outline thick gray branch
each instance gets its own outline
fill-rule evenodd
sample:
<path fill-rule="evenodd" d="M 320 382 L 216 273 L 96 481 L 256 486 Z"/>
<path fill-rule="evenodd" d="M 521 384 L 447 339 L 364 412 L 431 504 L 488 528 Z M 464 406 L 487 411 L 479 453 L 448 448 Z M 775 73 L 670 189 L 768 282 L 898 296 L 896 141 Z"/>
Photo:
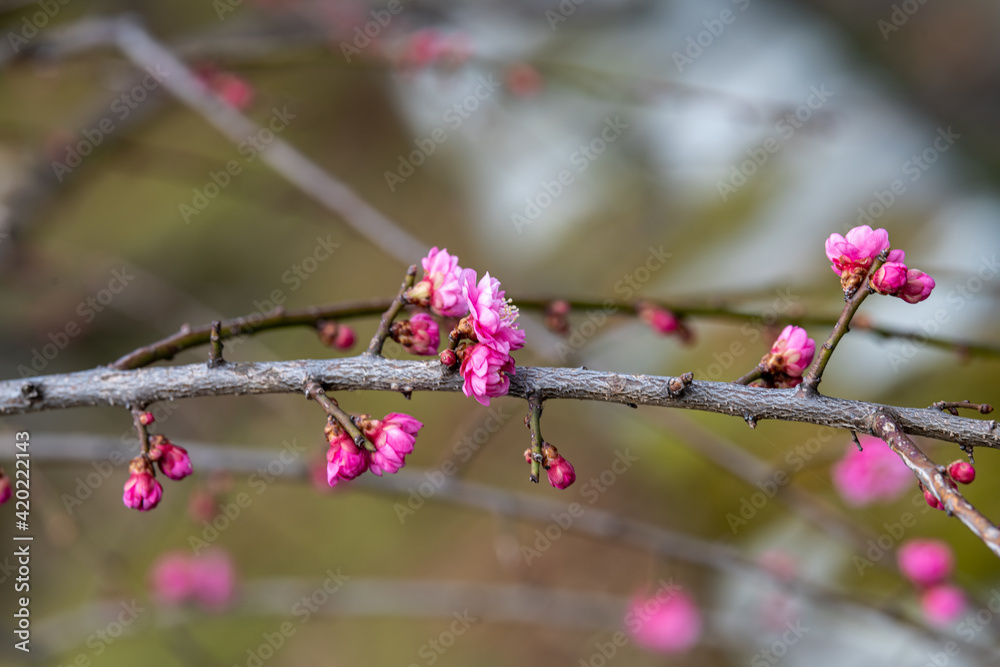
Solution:
<path fill-rule="evenodd" d="M 221 395 L 302 393 L 308 379 L 318 379 L 328 390 L 431 391 L 461 391 L 462 380 L 457 372 L 445 370 L 437 361 L 423 362 L 390 360 L 364 355 L 356 357 L 328 360 L 304 360 L 264 363 L 229 363 L 211 370 L 203 364 L 118 371 L 104 368 L 75 373 L 0 382 L 0 416 L 48 410 L 102 405 L 129 408 L 166 400 Z M 822 396 L 798 398 L 793 390 L 753 388 L 726 383 L 695 381 L 678 396 L 672 396 L 668 386 L 677 379 L 659 376 L 635 375 L 566 368 L 522 367 L 511 381 L 510 394 L 525 399 L 530 392 L 540 392 L 545 399 L 577 399 L 692 409 L 738 416 L 744 419 L 794 421 L 877 434 L 873 421 L 878 414 L 890 413 L 905 432 L 965 445 L 1000 448 L 1000 430 L 991 428 L 992 422 L 950 415 L 934 409 L 899 408 Z"/>

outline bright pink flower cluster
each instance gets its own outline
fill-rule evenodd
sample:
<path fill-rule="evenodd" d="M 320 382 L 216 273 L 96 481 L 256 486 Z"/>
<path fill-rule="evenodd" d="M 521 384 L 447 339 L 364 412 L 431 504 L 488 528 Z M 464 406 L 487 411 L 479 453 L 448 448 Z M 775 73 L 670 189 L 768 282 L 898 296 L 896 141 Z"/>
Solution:
<path fill-rule="evenodd" d="M 834 486 L 846 503 L 855 506 L 863 506 L 877 502 L 893 502 L 913 481 L 913 475 L 899 457 L 883 441 L 870 436 L 858 435 L 864 451 L 859 451 L 853 442 L 849 443 L 844 457 L 832 467 L 832 477 Z"/>
<path fill-rule="evenodd" d="M 626 629 L 638 645 L 648 650 L 668 654 L 685 652 L 695 645 L 700 638 L 703 626 L 701 615 L 693 599 L 679 587 L 671 583 L 664 582 L 657 594 L 648 597 L 638 596 L 632 599 L 625 617 Z"/>
<path fill-rule="evenodd" d="M 787 325 L 773 344 L 770 352 L 763 357 L 760 367 L 770 379 L 773 386 L 785 388 L 794 387 L 802 382 L 802 375 L 812 362 L 815 351 L 815 341 L 809 337 L 805 329 L 791 325 Z"/>
<path fill-rule="evenodd" d="M 163 434 L 157 434 L 150 437 L 150 447 L 148 453 L 142 453 L 130 462 L 130 475 L 124 486 L 123 501 L 126 507 L 146 512 L 156 507 L 162 498 L 163 492 L 162 486 L 155 478 L 154 462 L 158 465 L 163 474 L 172 480 L 180 480 L 193 473 L 193 468 L 187 452 L 184 448 L 174 445 Z M 154 421 L 152 413 L 140 414 L 139 421 L 144 427 Z"/>
<path fill-rule="evenodd" d="M 220 549 L 211 549 L 203 554 L 193 557 L 184 552 L 175 551 L 162 554 L 153 564 L 149 575 L 153 598 L 166 605 L 178 605 L 189 601 L 194 602 L 206 610 L 218 612 L 226 608 L 234 597 L 236 586 L 235 567 L 228 553 Z"/>
<path fill-rule="evenodd" d="M 509 376 L 515 373 L 515 365 L 510 353 L 523 347 L 526 333 L 517 327 L 518 309 L 507 300 L 498 280 L 487 273 L 478 282 L 475 270 L 467 269 L 462 272 L 462 287 L 469 314 L 459 325 L 458 330 L 466 335 L 472 344 L 459 350 L 462 362 L 460 371 L 464 379 L 463 388 L 464 395 L 473 397 L 482 404 L 488 406 L 492 397 L 505 395 L 509 389 Z"/>
<path fill-rule="evenodd" d="M 405 465 L 405 456 L 413 451 L 416 437 L 423 424 L 409 415 L 398 413 L 391 413 L 381 420 L 363 416 L 357 420 L 363 433 L 372 445 L 371 449 L 359 447 L 334 421 L 328 424 L 326 431 L 330 446 L 327 455 L 327 483 L 332 487 L 340 481 L 352 480 L 368 470 L 379 477 L 384 473 L 395 473 Z"/>
<path fill-rule="evenodd" d="M 858 288 L 875 260 L 880 254 L 890 248 L 888 234 L 885 229 L 873 229 L 865 224 L 851 229 L 845 237 L 838 234 L 832 234 L 825 243 L 826 255 L 832 264 L 831 269 L 840 276 L 843 289 L 847 292 L 852 292 Z M 896 296 L 910 303 L 916 303 L 927 298 L 935 286 L 935 281 L 928 275 L 918 270 L 908 268 L 904 263 L 905 252 L 897 249 L 889 252 L 887 260 L 872 276 L 868 283 L 872 289 L 881 294 Z"/>
<path fill-rule="evenodd" d="M 966 605 L 964 593 L 958 588 L 945 583 L 953 569 L 953 554 L 949 545 L 939 540 L 918 539 L 905 542 L 897 552 L 897 559 L 901 572 L 917 586 L 922 589 L 921 604 L 925 616 L 932 625 L 942 626 L 950 624 L 964 611 Z"/>
<path fill-rule="evenodd" d="M 13 492 L 11 486 L 10 479 L 1 466 L 0 469 L 0 504 L 3 504 L 10 500 Z"/>

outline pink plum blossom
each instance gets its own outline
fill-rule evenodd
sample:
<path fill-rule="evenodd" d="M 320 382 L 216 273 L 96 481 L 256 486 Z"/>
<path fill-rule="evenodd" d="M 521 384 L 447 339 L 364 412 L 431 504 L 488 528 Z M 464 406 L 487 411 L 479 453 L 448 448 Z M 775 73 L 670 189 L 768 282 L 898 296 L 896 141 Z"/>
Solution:
<path fill-rule="evenodd" d="M 190 596 L 193 589 L 190 568 L 190 557 L 185 552 L 173 551 L 162 554 L 153 564 L 150 573 L 150 581 L 154 598 L 163 603 L 170 605 L 180 604 Z"/>
<path fill-rule="evenodd" d="M 626 617 L 626 628 L 637 644 L 648 650 L 668 654 L 685 652 L 697 643 L 702 631 L 702 617 L 693 599 L 682 590 L 668 590 L 650 598 L 636 597 L 631 601 Z"/>
<path fill-rule="evenodd" d="M 787 325 L 773 344 L 770 353 L 765 356 L 764 362 L 769 373 L 783 373 L 793 378 L 800 377 L 812 362 L 815 350 L 815 341 L 809 337 L 805 329 L 791 325 Z"/>
<path fill-rule="evenodd" d="M 439 249 L 435 246 L 421 262 L 424 272 L 423 278 L 408 291 L 407 296 L 412 303 L 430 307 L 433 312 L 446 317 L 462 317 L 467 311 L 467 307 L 463 294 L 460 278 L 462 270 L 458 265 L 458 257 L 448 254 L 447 249 Z"/>
<path fill-rule="evenodd" d="M 500 287 L 500 282 L 487 273 L 477 283 L 475 270 L 467 269 L 462 272 L 462 291 L 469 311 L 468 322 L 477 341 L 505 354 L 523 347 L 526 333 L 517 328 L 518 309 L 505 299 L 505 292 Z"/>
<path fill-rule="evenodd" d="M 329 486 L 333 487 L 340 481 L 347 481 L 355 478 L 365 472 L 369 467 L 369 453 L 365 450 L 358 447 L 351 437 L 338 428 L 337 431 L 330 440 L 330 446 L 326 456 L 327 462 L 326 470 L 327 482 Z"/>
<path fill-rule="evenodd" d="M 460 372 L 463 378 L 463 392 L 466 396 L 473 397 L 484 406 L 489 406 L 491 397 L 503 396 L 508 393 L 510 382 L 508 374 L 515 374 L 514 361 L 510 356 L 481 343 L 464 348 Z"/>
<path fill-rule="evenodd" d="M 162 498 L 162 486 L 154 479 L 152 463 L 141 455 L 130 461 L 130 475 L 124 486 L 123 503 L 127 507 L 141 511 L 147 511 L 156 507 Z"/>
<path fill-rule="evenodd" d="M 678 331 L 680 323 L 677 317 L 671 312 L 655 304 L 644 302 L 638 306 L 638 316 L 657 333 L 661 335 L 666 335 Z"/>
<path fill-rule="evenodd" d="M 187 452 L 184 448 L 174 445 L 162 435 L 155 435 L 152 439 L 152 444 L 149 458 L 157 463 L 161 471 L 172 480 L 180 480 L 193 473 L 192 465 Z"/>
<path fill-rule="evenodd" d="M 888 236 L 888 232 L 884 229 L 873 229 L 865 224 L 851 229 L 845 237 L 835 233 L 828 238 L 825 244 L 826 255 L 832 264 L 831 269 L 839 275 L 853 271 L 858 268 L 868 269 L 876 257 L 890 246 Z"/>
<path fill-rule="evenodd" d="M 416 437 L 423 424 L 411 416 L 399 413 L 391 413 L 381 420 L 366 419 L 362 421 L 365 435 L 374 445 L 376 450 L 369 455 L 369 468 L 374 475 L 381 476 L 383 472 L 393 474 L 405 465 L 405 456 L 413 451 Z"/>
<path fill-rule="evenodd" d="M 924 592 L 921 598 L 921 606 L 926 619 L 930 624 L 940 627 L 945 627 L 956 621 L 966 609 L 966 599 L 961 589 L 951 585 L 938 585 Z"/>
<path fill-rule="evenodd" d="M 834 485 L 841 497 L 849 504 L 855 506 L 862 506 L 877 502 L 893 502 L 913 481 L 913 474 L 892 450 L 884 442 L 871 436 L 859 435 L 864 451 L 859 451 L 853 443 L 848 443 L 845 456 L 832 467 L 832 477 Z"/>
<path fill-rule="evenodd" d="M 947 578 L 953 568 L 953 557 L 951 548 L 943 541 L 916 539 L 905 542 L 897 552 L 897 558 L 900 569 L 905 576 L 919 586 L 928 587 L 941 583 Z"/>
<path fill-rule="evenodd" d="M 204 553 L 191 559 L 189 566 L 189 570 L 192 586 L 192 597 L 204 608 L 211 611 L 220 611 L 228 606 L 234 596 L 236 585 L 236 577 L 235 568 L 231 558 L 228 553 L 220 549 L 210 549 Z"/>

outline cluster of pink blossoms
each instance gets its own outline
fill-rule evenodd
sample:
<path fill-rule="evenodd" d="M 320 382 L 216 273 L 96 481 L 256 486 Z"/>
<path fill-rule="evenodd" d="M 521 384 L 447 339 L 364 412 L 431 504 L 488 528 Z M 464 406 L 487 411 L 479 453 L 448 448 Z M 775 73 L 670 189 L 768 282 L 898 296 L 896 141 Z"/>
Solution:
<path fill-rule="evenodd" d="M 508 394 L 510 378 L 516 371 L 511 352 L 523 348 L 525 335 L 517 326 L 518 309 L 507 300 L 498 280 L 487 273 L 479 280 L 474 270 L 460 268 L 457 257 L 435 246 L 422 261 L 424 276 L 406 295 L 409 302 L 427 307 L 440 316 L 462 318 L 449 338 L 458 345 L 442 352 L 442 362 L 449 366 L 460 362 L 460 372 L 464 380 L 462 392 L 488 407 L 491 398 Z M 439 334 L 429 318 L 414 325 L 415 316 L 402 324 L 411 333 L 407 343 L 414 349 L 436 350 Z M 420 335 L 425 336 L 426 342 L 421 342 Z"/>
<path fill-rule="evenodd" d="M 155 478 L 154 462 L 164 475 L 173 480 L 181 480 L 192 473 L 192 465 L 186 450 L 171 443 L 165 436 L 158 434 L 150 437 L 150 447 L 148 453 L 144 452 L 132 460 L 129 467 L 130 475 L 124 486 L 123 501 L 126 507 L 146 512 L 156 507 L 162 498 L 163 492 L 162 486 Z M 146 412 L 140 418 L 143 424 L 147 425 L 153 422 L 153 414 Z"/>
<path fill-rule="evenodd" d="M 359 447 L 349 435 L 331 418 L 325 430 L 330 445 L 327 455 L 327 482 L 331 487 L 342 481 L 349 481 L 369 470 L 378 477 L 385 473 L 395 473 L 405 465 L 405 456 L 413 451 L 416 437 L 423 424 L 409 415 L 391 412 L 380 421 L 364 414 L 355 420 L 371 447 Z"/>
<path fill-rule="evenodd" d="M 172 606 L 190 602 L 196 603 L 204 609 L 217 612 L 226 608 L 234 597 L 236 585 L 235 568 L 228 553 L 219 549 L 212 549 L 196 557 L 180 551 L 163 553 L 152 565 L 149 575 L 153 598 L 162 604 Z"/>
<path fill-rule="evenodd" d="M 921 590 L 921 605 L 926 618 L 932 625 L 945 626 L 955 621 L 965 609 L 966 605 L 965 597 L 961 589 L 946 583 L 953 568 L 953 557 L 951 549 L 946 543 L 938 540 L 907 540 L 896 553 L 900 571 Z"/>
<path fill-rule="evenodd" d="M 870 287 L 880 294 L 896 296 L 910 303 L 917 303 L 927 298 L 935 286 L 933 278 L 918 270 L 909 268 L 904 264 L 905 254 L 903 250 L 891 250 L 887 231 L 863 225 L 850 230 L 845 237 L 835 233 L 828 238 L 825 245 L 826 255 L 832 264 L 831 269 L 841 277 L 841 283 L 845 292 L 853 294 L 861 284 L 877 257 L 885 251 L 889 251 L 886 262 L 876 270 L 869 280 Z"/>

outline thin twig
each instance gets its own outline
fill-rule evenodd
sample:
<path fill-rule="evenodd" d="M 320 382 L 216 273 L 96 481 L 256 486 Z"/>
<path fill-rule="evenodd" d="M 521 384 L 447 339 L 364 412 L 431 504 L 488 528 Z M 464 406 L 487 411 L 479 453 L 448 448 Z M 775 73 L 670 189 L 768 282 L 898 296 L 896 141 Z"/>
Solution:
<path fill-rule="evenodd" d="M 223 346 L 220 333 L 221 325 L 221 321 L 217 320 L 212 322 L 210 333 L 210 351 L 208 365 L 209 368 L 216 368 L 226 362 L 223 356 Z"/>
<path fill-rule="evenodd" d="M 990 414 L 993 410 L 992 404 L 981 404 L 971 403 L 968 399 L 956 402 L 940 401 L 933 403 L 930 408 L 949 412 L 951 414 L 958 415 L 958 409 L 968 409 L 977 411 L 982 414 Z"/>
<path fill-rule="evenodd" d="M 366 443 L 364 436 L 354 423 L 350 415 L 340 408 L 338 403 L 333 399 L 327 396 L 322 386 L 317 381 L 310 381 L 306 384 L 305 392 L 308 397 L 314 400 L 323 407 L 327 414 L 334 418 L 352 439 L 358 447 L 363 448 Z"/>
<path fill-rule="evenodd" d="M 380 356 L 385 341 L 389 334 L 391 326 L 395 318 L 407 303 L 406 293 L 413 287 L 417 270 L 416 265 L 410 265 L 407 271 L 406 276 L 395 299 L 382 315 L 379 325 L 367 349 L 366 354 L 376 356 Z"/>
<path fill-rule="evenodd" d="M 533 393 L 528 396 L 528 414 L 526 420 L 526 424 L 530 430 L 531 446 L 530 481 L 537 484 L 540 478 L 543 440 L 540 429 L 540 422 L 542 411 L 542 400 L 540 394 Z"/>

